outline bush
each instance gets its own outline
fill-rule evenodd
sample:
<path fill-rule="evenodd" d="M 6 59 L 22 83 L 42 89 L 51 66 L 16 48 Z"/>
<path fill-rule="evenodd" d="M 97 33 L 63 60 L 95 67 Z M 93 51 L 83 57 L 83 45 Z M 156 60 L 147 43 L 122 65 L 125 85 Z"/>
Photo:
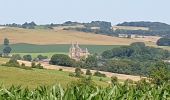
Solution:
<path fill-rule="evenodd" d="M 48 63 L 55 65 L 68 66 L 69 67 L 73 66 L 75 61 L 68 56 L 66 55 L 60 54 L 56 54 L 52 56 L 50 62 Z"/>
<path fill-rule="evenodd" d="M 116 76 L 112 76 L 111 79 L 111 83 L 113 84 L 117 84 L 118 82 L 118 78 Z"/>
<path fill-rule="evenodd" d="M 24 55 L 23 58 L 23 60 L 28 61 L 32 61 L 32 59 L 31 55 Z"/>
<path fill-rule="evenodd" d="M 86 75 L 92 75 L 91 71 L 88 69 L 86 71 Z"/>
<path fill-rule="evenodd" d="M 22 59 L 20 55 L 19 54 L 15 54 L 13 55 L 12 55 L 11 59 L 20 60 Z"/>
<path fill-rule="evenodd" d="M 32 68 L 43 69 L 43 67 L 40 63 L 36 65 L 36 63 L 34 62 L 32 62 L 31 65 Z"/>
<path fill-rule="evenodd" d="M 47 56 L 39 55 L 36 57 L 40 60 L 47 59 L 48 57 Z"/>
<path fill-rule="evenodd" d="M 14 67 L 20 67 L 20 65 L 18 61 L 14 59 L 10 59 L 6 64 L 2 64 L 3 66 Z"/>
<path fill-rule="evenodd" d="M 102 77 L 106 77 L 106 75 L 101 73 L 98 71 L 94 73 L 94 76 Z"/>
<path fill-rule="evenodd" d="M 76 77 L 81 77 L 83 73 L 80 68 L 76 68 L 75 71 L 76 76 L 75 74 Z"/>
<path fill-rule="evenodd" d="M 131 79 L 126 79 L 124 83 L 127 84 L 134 84 L 134 81 Z"/>
<path fill-rule="evenodd" d="M 63 71 L 64 70 L 60 68 L 59 71 Z"/>

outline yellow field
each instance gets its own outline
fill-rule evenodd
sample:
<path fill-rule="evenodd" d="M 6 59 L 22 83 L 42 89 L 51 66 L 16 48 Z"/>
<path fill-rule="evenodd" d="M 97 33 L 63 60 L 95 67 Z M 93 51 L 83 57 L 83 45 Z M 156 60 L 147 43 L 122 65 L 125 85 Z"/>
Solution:
<path fill-rule="evenodd" d="M 112 29 L 114 30 L 118 29 L 127 30 L 149 30 L 149 28 L 145 27 L 138 27 L 126 26 L 113 26 Z"/>
<path fill-rule="evenodd" d="M 6 38 L 8 38 L 12 44 L 17 43 L 21 43 L 38 44 L 69 44 L 72 42 L 76 42 L 76 41 L 80 43 L 80 44 L 84 44 L 107 45 L 128 45 L 134 42 L 144 42 L 149 45 L 154 45 L 155 43 L 151 41 L 138 40 L 134 39 L 120 38 L 103 35 L 96 34 L 92 33 L 87 33 L 74 31 L 58 30 L 45 30 L 41 29 L 37 30 L 28 29 L 12 28 L 7 28 L 3 29 L 0 29 L 0 43 L 3 43 L 3 39 Z"/>

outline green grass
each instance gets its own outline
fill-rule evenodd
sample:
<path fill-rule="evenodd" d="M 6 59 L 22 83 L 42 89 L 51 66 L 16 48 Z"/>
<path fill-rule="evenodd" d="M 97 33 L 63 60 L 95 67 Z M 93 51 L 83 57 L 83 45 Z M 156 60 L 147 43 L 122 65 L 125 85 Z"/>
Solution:
<path fill-rule="evenodd" d="M 57 53 L 55 52 L 63 53 L 68 53 L 69 51 L 69 49 L 71 45 L 69 44 L 61 44 L 45 45 L 39 45 L 29 44 L 25 44 L 19 43 L 21 44 L 12 44 L 10 45 L 12 49 L 12 53 Z M 89 52 L 92 53 L 102 53 L 103 51 L 111 49 L 115 47 L 119 47 L 115 45 L 80 45 L 80 47 L 84 48 L 88 48 Z M 0 49 L 2 52 L 3 47 L 1 44 Z"/>
<path fill-rule="evenodd" d="M 56 70 L 52 70 L 38 69 L 28 70 L 12 67 L 8 67 L 0 66 L 0 83 L 5 85 L 5 87 L 10 87 L 12 85 L 20 85 L 24 87 L 28 87 L 27 86 L 32 89 L 35 88 L 40 85 L 44 85 L 49 86 L 57 84 L 61 84 L 64 87 L 66 87 L 69 83 L 78 79 L 79 78 L 71 77 L 69 76 L 69 72 L 60 71 Z M 107 78 L 103 78 L 102 77 L 103 81 L 99 81 L 100 78 L 98 77 L 93 77 L 94 82 L 101 86 L 106 86 L 109 84 L 105 81 L 109 81 L 111 79 Z M 104 81 L 106 82 L 103 82 Z"/>

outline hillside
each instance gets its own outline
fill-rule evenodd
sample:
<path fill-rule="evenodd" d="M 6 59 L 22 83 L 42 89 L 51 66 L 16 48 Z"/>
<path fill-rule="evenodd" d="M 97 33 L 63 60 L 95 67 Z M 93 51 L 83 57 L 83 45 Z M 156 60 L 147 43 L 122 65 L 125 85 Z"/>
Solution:
<path fill-rule="evenodd" d="M 99 34 L 89 33 L 73 31 L 63 30 L 57 30 L 59 31 L 54 30 L 32 29 L 11 28 L 3 28 L 5 29 L 0 29 L 0 40 L 2 44 L 5 37 L 9 39 L 12 44 L 19 43 L 39 44 L 41 45 L 48 44 L 69 44 L 72 42 L 76 42 L 76 41 L 80 43 L 80 44 L 84 44 L 93 45 L 91 44 L 98 45 L 128 45 L 134 42 L 144 42 L 149 45 L 154 45 L 155 43 L 151 41 L 149 43 L 148 41 L 146 42 L 142 40 L 129 39 L 113 37 Z"/>
<path fill-rule="evenodd" d="M 147 27 L 142 27 L 128 26 L 113 26 L 112 29 L 115 30 L 119 29 L 120 30 L 143 30 L 148 31 L 150 29 Z"/>

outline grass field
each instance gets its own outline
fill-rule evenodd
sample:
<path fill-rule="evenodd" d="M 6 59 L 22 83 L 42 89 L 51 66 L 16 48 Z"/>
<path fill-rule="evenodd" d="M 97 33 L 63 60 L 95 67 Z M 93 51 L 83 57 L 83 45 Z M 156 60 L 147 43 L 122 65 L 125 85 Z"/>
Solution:
<path fill-rule="evenodd" d="M 69 47 L 70 49 L 71 44 L 63 44 L 47 45 L 42 45 L 26 44 L 14 44 L 10 45 L 12 49 L 12 53 L 57 53 L 55 52 L 60 53 L 68 53 L 69 51 Z M 106 50 L 111 49 L 115 47 L 119 47 L 120 46 L 112 45 L 80 45 L 80 47 L 84 48 L 88 48 L 89 52 L 94 53 L 100 53 Z M 1 44 L 0 49 L 2 52 L 3 47 Z"/>
<path fill-rule="evenodd" d="M 78 79 L 79 78 L 71 77 L 69 76 L 69 72 L 60 71 L 56 70 L 52 70 L 38 69 L 28 70 L 12 67 L 8 67 L 0 66 L 0 84 L 2 84 L 6 87 L 8 87 L 12 85 L 23 85 L 21 86 L 25 87 L 29 86 L 28 87 L 33 89 L 40 85 L 45 85 L 49 86 L 51 85 L 60 84 L 64 87 L 65 87 L 71 82 Z M 99 81 L 100 79 L 100 77 L 93 77 L 93 79 L 96 83 L 97 84 L 101 86 L 106 86 L 109 84 L 106 82 L 110 80 L 110 78 L 102 78 L 103 81 Z M 6 58 L 0 58 L 0 64 L 2 64 L 8 61 L 8 59 Z"/>

